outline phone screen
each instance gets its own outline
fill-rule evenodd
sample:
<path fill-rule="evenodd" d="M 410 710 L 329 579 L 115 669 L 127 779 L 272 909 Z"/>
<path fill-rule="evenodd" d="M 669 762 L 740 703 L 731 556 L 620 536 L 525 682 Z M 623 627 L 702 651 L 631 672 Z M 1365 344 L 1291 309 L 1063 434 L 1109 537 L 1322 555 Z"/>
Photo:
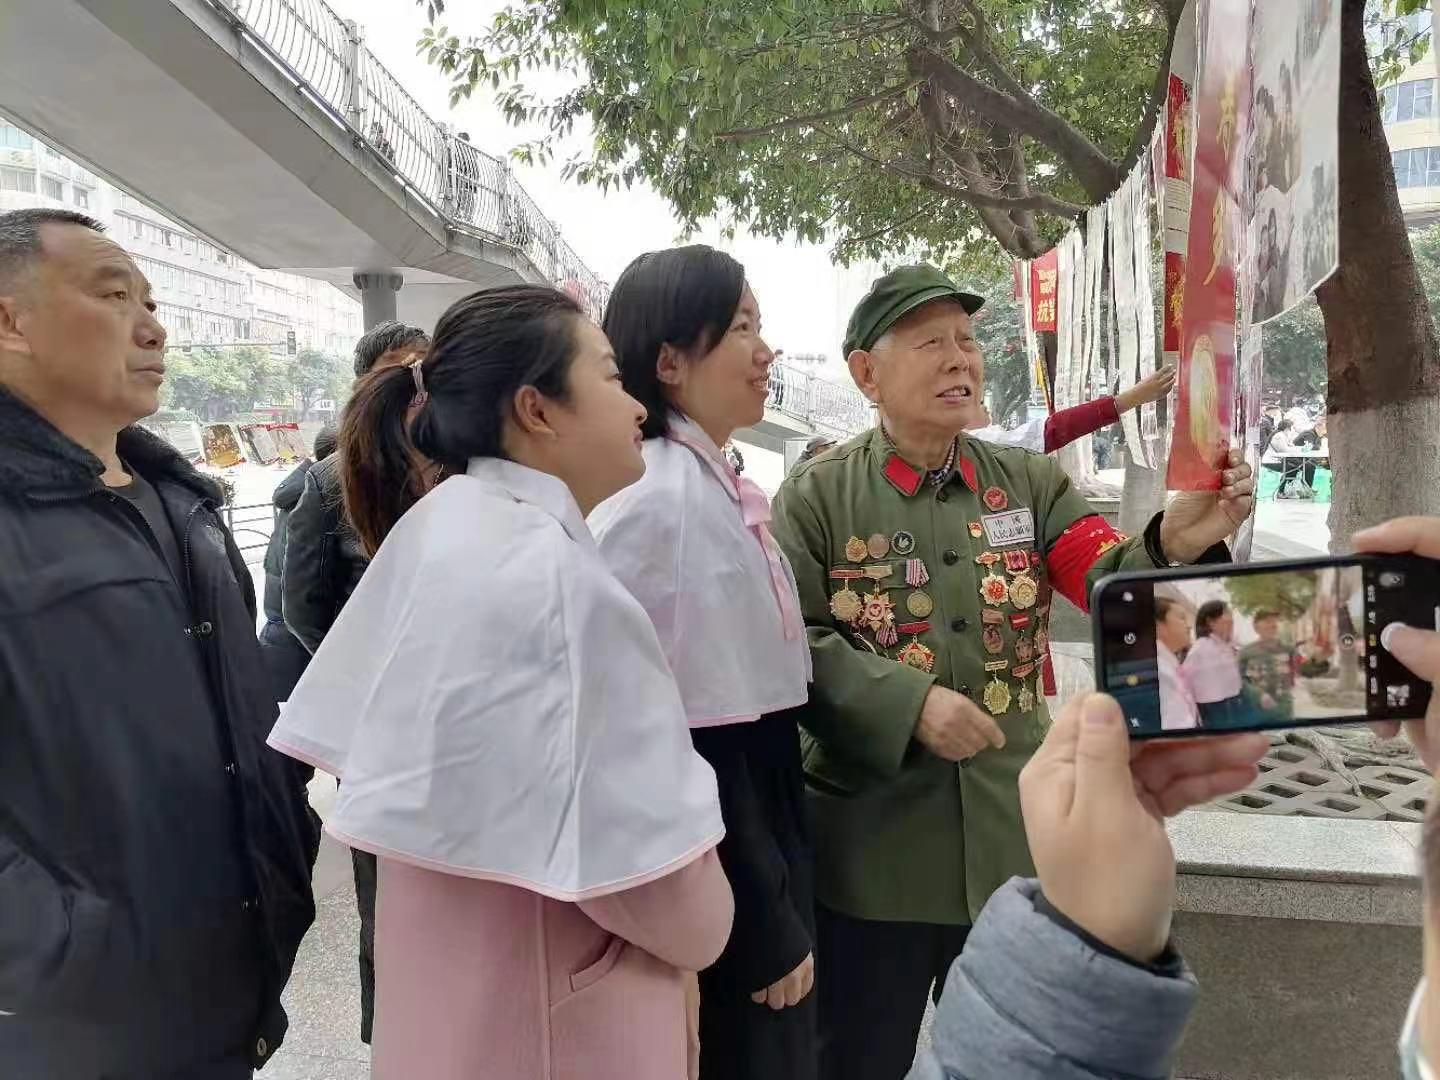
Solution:
<path fill-rule="evenodd" d="M 1133 738 L 1220 731 L 1260 730 L 1371 719 L 1411 719 L 1423 716 L 1431 689 L 1379 646 L 1379 634 L 1390 621 L 1428 628 L 1440 626 L 1437 564 L 1409 557 L 1365 558 L 1204 568 L 1111 577 L 1097 585 L 1094 604 L 1097 682 L 1120 702 Z"/>

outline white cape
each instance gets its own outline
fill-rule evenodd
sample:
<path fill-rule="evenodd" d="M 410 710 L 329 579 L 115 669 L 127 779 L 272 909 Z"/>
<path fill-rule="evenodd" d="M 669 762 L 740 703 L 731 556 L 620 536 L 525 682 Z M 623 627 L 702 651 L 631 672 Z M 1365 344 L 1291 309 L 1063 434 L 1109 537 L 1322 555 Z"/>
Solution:
<path fill-rule="evenodd" d="M 511 884 L 570 902 L 628 889 L 673 872 L 715 846 L 723 832 L 713 771 L 693 750 L 680 696 L 648 616 L 603 563 L 569 490 L 557 478 L 508 462 L 477 458 L 467 475 L 446 480 L 405 515 L 388 537 L 286 705 L 270 738 L 272 747 L 342 778 L 328 830 L 347 845 L 435 870 Z"/>

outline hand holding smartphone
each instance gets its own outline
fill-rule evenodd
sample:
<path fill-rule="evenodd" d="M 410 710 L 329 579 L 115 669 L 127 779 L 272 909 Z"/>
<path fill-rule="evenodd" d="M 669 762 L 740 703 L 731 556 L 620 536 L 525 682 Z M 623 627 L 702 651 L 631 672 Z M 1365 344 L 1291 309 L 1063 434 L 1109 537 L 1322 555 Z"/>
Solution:
<path fill-rule="evenodd" d="M 1092 597 L 1097 683 L 1120 702 L 1131 737 L 1138 739 L 1372 721 L 1395 721 L 1425 715 L 1432 689 L 1380 646 L 1380 635 L 1392 622 L 1440 631 L 1440 562 L 1407 554 L 1370 554 L 1311 560 L 1201 567 L 1114 575 L 1097 583 Z"/>

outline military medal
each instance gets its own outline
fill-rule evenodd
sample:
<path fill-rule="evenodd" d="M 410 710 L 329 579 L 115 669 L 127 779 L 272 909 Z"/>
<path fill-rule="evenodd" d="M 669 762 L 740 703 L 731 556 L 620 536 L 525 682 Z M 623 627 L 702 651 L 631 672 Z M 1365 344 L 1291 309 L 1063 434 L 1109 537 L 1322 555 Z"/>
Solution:
<path fill-rule="evenodd" d="M 1033 662 L 1021 666 L 1017 666 L 1012 673 L 1015 677 L 1023 680 L 1032 674 L 1036 666 Z"/>
<path fill-rule="evenodd" d="M 889 648 L 897 644 L 899 639 L 896 629 L 893 625 L 887 625 L 876 631 L 876 640 L 882 647 Z"/>
<path fill-rule="evenodd" d="M 1034 567 L 1039 567 L 1042 561 L 1042 557 L 1039 551 L 1030 551 L 1031 561 L 1031 565 Z"/>
<path fill-rule="evenodd" d="M 1009 687 L 995 676 L 986 686 L 983 695 L 983 702 L 988 711 L 993 715 L 999 716 L 1008 711 L 1011 703 L 1011 695 Z"/>
<path fill-rule="evenodd" d="M 987 625 L 999 625 L 1004 623 L 1004 616 L 1001 612 L 985 608 L 981 610 L 981 618 L 983 623 Z"/>
<path fill-rule="evenodd" d="M 894 606 L 887 593 L 881 592 L 877 583 L 874 593 L 864 599 L 859 621 L 878 635 L 882 629 L 894 627 Z"/>
<path fill-rule="evenodd" d="M 902 557 L 910 555 L 915 547 L 915 538 L 913 534 L 904 530 L 896 532 L 891 538 L 890 545 L 894 553 Z"/>
<path fill-rule="evenodd" d="M 1016 658 L 1022 665 L 1034 659 L 1035 653 L 1035 647 L 1033 642 L 1030 638 L 1022 637 L 1017 638 L 1015 645 L 1015 654 Z"/>
<path fill-rule="evenodd" d="M 1030 565 L 1029 552 L 1021 549 L 1011 549 L 1003 553 L 1005 565 L 1007 572 L 1013 575 L 1028 572 Z"/>
<path fill-rule="evenodd" d="M 930 579 L 927 569 L 922 559 L 914 558 L 906 560 L 906 583 L 913 588 L 918 588 L 928 583 Z"/>
<path fill-rule="evenodd" d="M 867 544 L 857 537 L 852 536 L 846 543 L 845 554 L 847 561 L 854 563 L 859 563 L 864 561 L 868 553 Z"/>
<path fill-rule="evenodd" d="M 933 612 L 934 606 L 933 600 L 926 592 L 917 589 L 908 596 L 906 602 L 907 611 L 913 616 L 920 620 L 926 618 Z"/>
<path fill-rule="evenodd" d="M 898 655 L 899 662 L 927 673 L 933 670 L 935 659 L 933 651 L 917 640 L 913 640 L 902 649 Z"/>
<path fill-rule="evenodd" d="M 995 626 L 985 626 L 982 632 L 982 642 L 986 651 L 992 655 L 998 655 L 1004 651 L 1004 638 L 999 628 Z"/>
<path fill-rule="evenodd" d="M 982 497 L 987 508 L 994 512 L 1004 511 L 1008 505 L 1008 497 L 1005 491 L 997 486 L 990 486 L 984 493 Z"/>
<path fill-rule="evenodd" d="M 1009 582 L 1008 596 L 1016 608 L 1023 609 L 1030 608 L 1035 604 L 1038 597 L 1038 587 L 1032 577 L 1027 572 L 1019 575 Z"/>
<path fill-rule="evenodd" d="M 1028 613 L 1020 612 L 1010 614 L 1009 619 L 1011 627 L 1018 632 L 1027 628 L 1030 624 L 1031 618 Z"/>
<path fill-rule="evenodd" d="M 866 549 L 871 559 L 883 559 L 890 551 L 890 539 L 883 534 L 877 533 L 870 536 L 866 544 Z"/>
<path fill-rule="evenodd" d="M 1042 624 L 1035 630 L 1035 644 L 1039 653 L 1043 655 L 1048 651 L 1048 629 Z"/>
<path fill-rule="evenodd" d="M 979 539 L 983 534 L 983 528 L 980 522 L 971 522 L 969 525 L 969 532 L 972 538 Z"/>
<path fill-rule="evenodd" d="M 865 605 L 861 595 L 850 588 L 848 582 L 842 590 L 832 595 L 829 608 L 833 616 L 839 621 L 848 625 L 853 625 L 859 618 L 865 609 Z"/>
<path fill-rule="evenodd" d="M 863 570 L 844 568 L 832 569 L 829 573 L 829 577 L 834 580 L 851 581 L 859 579 L 865 576 Z"/>
<path fill-rule="evenodd" d="M 868 566 L 863 568 L 863 576 L 877 582 L 887 579 L 893 574 L 893 564 L 880 564 Z"/>
<path fill-rule="evenodd" d="M 1007 670 L 1010 665 L 1008 660 L 1001 659 L 993 661 L 985 662 L 984 669 L 988 672 L 997 672 Z"/>
<path fill-rule="evenodd" d="M 1004 577 L 991 573 L 982 580 L 980 588 L 981 595 L 987 604 L 998 607 L 1004 604 L 1011 599 L 1011 586 Z M 1015 584 L 1019 585 L 1025 579 L 1017 578 Z M 1031 603 L 1034 600 L 1032 592 Z"/>
<path fill-rule="evenodd" d="M 985 552 L 975 557 L 976 564 L 984 566 L 988 569 L 1002 560 L 1002 555 L 994 552 Z"/>
<path fill-rule="evenodd" d="M 1023 683 L 1018 698 L 1017 704 L 1020 711 L 1028 713 L 1034 710 L 1036 705 L 1036 699 L 1028 683 Z"/>
<path fill-rule="evenodd" d="M 1103 555 L 1118 545 L 1120 541 L 1112 538 L 1102 541 L 1097 547 L 1096 551 L 1097 555 Z"/>

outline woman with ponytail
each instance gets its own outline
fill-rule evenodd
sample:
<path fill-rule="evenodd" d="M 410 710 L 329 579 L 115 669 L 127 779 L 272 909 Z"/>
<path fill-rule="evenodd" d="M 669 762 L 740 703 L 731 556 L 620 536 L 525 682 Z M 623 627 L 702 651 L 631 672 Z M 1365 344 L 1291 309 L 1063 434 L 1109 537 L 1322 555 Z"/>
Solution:
<path fill-rule="evenodd" d="M 590 521 L 608 564 L 650 613 L 680 687 L 694 745 L 716 771 L 726 835 L 718 853 L 736 895 L 735 929 L 719 962 L 700 974 L 700 1072 L 704 1080 L 813 1080 L 817 1071 L 813 888 L 798 732 L 792 708 L 807 702 L 811 657 L 791 568 L 769 531 L 769 500 L 753 481 L 738 474 L 722 453 L 733 432 L 762 419 L 774 354 L 762 337 L 759 307 L 738 261 L 709 247 L 693 246 L 641 256 L 624 271 L 612 292 L 604 322 L 628 390 L 647 407 L 644 479 L 597 508 Z"/>
<path fill-rule="evenodd" d="M 476 292 L 443 314 L 424 360 L 372 374 L 356 388 L 341 431 L 346 514 L 374 560 L 288 702 L 270 740 L 275 748 L 343 779 L 328 828 L 338 840 L 379 856 L 373 1068 L 376 1080 L 675 1080 L 689 1069 L 686 973 L 713 963 L 729 933 L 733 901 L 714 849 L 722 833 L 714 774 L 689 745 L 680 695 L 646 613 L 603 564 L 583 518 L 595 505 L 641 477 L 643 408 L 624 391 L 607 338 L 564 293 L 520 285 Z M 444 476 L 430 488 L 416 453 Z"/>

